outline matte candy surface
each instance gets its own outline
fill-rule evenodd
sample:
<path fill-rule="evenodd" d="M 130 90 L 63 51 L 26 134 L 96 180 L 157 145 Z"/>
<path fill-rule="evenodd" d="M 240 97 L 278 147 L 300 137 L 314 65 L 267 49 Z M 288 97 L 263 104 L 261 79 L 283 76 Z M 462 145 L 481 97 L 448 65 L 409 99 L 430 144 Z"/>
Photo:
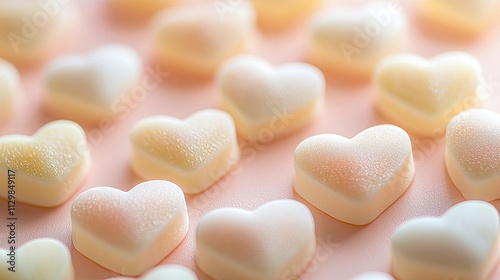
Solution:
<path fill-rule="evenodd" d="M 455 205 L 449 209 L 439 218 L 421 218 L 410 221 L 400 226 L 393 235 L 392 243 L 393 257 L 393 271 L 397 279 L 404 280 L 419 280 L 423 279 L 432 280 L 450 279 L 465 280 L 479 280 L 486 279 L 498 262 L 500 254 L 499 243 L 499 213 L 491 204 L 479 201 L 466 201 Z"/>
<path fill-rule="evenodd" d="M 21 87 L 19 74 L 16 68 L 12 64 L 7 61 L 0 59 L 0 123 L 4 123 L 14 109 L 15 101 L 19 98 Z"/>

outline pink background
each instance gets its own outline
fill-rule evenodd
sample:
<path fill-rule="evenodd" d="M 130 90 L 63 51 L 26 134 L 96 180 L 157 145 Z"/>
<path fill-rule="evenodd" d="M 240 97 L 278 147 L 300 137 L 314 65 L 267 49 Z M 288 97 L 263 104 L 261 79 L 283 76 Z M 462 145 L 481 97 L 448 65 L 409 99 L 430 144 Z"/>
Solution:
<path fill-rule="evenodd" d="M 390 244 L 391 235 L 400 224 L 417 217 L 439 215 L 452 205 L 464 200 L 447 175 L 444 163 L 444 138 L 430 139 L 412 137 L 417 176 L 408 191 L 375 221 L 366 226 L 355 226 L 343 223 L 321 212 L 300 198 L 292 189 L 294 148 L 305 138 L 320 133 L 334 133 L 350 137 L 371 126 L 389 122 L 376 112 L 373 105 L 374 89 L 371 83 L 346 84 L 328 77 L 325 109 L 310 126 L 286 138 L 270 143 L 255 146 L 252 153 L 243 156 L 238 166 L 233 172 L 202 194 L 186 196 L 191 222 L 188 235 L 176 250 L 164 259 L 162 263 L 186 265 L 195 271 L 200 279 L 210 279 L 195 266 L 195 230 L 198 219 L 210 210 L 221 207 L 236 207 L 254 209 L 271 200 L 293 198 L 305 203 L 311 210 L 315 218 L 319 252 L 312 264 L 306 268 L 302 279 L 347 279 L 365 271 L 380 271 L 389 272 L 391 267 Z M 93 163 L 89 178 L 77 193 L 96 186 L 110 186 L 127 191 L 142 180 L 131 172 L 129 132 L 132 125 L 144 117 L 161 114 L 184 118 L 201 109 L 216 107 L 214 81 L 189 82 L 175 75 L 170 75 L 140 102 L 135 102 L 124 120 L 114 122 L 107 133 L 100 132 L 98 127 L 86 126 Z M 101 44 L 116 42 L 128 44 L 138 50 L 148 65 L 155 66 L 150 54 L 150 35 L 146 29 L 148 22 L 124 23 L 111 16 L 105 0 L 79 1 L 83 15 L 81 30 L 75 32 L 75 43 L 64 53 L 81 53 Z M 450 50 L 465 50 L 475 55 L 482 64 L 490 95 L 483 103 L 483 107 L 500 112 L 500 98 L 498 94 L 500 83 L 500 58 L 497 54 L 500 46 L 500 28 L 493 28 L 476 41 L 457 41 L 443 40 L 423 32 L 412 14 L 411 3 L 407 3 L 411 28 L 406 50 L 426 57 Z M 74 197 L 60 207 L 48 209 L 19 204 L 17 209 L 18 223 L 17 239 L 20 244 L 39 237 L 53 237 L 66 243 L 71 251 L 77 279 L 99 279 L 116 276 L 83 256 L 71 244 L 71 230 L 69 210 Z M 21 70 L 23 86 L 22 103 L 17 105 L 11 119 L 0 128 L 0 134 L 31 134 L 44 124 L 55 119 L 43 109 L 42 73 L 45 63 Z M 306 21 L 282 33 L 262 33 L 255 48 L 256 53 L 276 64 L 292 61 L 304 61 L 305 55 Z M 1 226 L 0 247 L 6 248 L 6 228 Z M 0 217 L 5 217 L 7 206 L 5 200 L 0 200 Z M 500 279 L 500 269 L 496 269 L 491 279 Z M 341 1 L 331 1 L 334 7 Z M 499 208 L 500 203 L 496 201 L 492 204 Z"/>

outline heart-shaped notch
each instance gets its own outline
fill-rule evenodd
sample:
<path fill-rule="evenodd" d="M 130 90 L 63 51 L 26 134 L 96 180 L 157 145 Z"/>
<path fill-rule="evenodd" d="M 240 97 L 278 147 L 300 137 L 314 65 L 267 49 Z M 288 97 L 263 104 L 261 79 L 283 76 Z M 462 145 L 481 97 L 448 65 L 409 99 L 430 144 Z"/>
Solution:
<path fill-rule="evenodd" d="M 148 271 L 142 276 L 138 278 L 120 277 L 113 277 L 106 280 L 131 280 L 135 279 L 140 280 L 198 280 L 196 274 L 191 270 L 186 267 L 179 265 L 160 265 Z"/>
<path fill-rule="evenodd" d="M 441 35 L 452 35 L 458 38 L 470 38 L 478 36 L 482 33 L 498 18 L 500 11 L 500 1 L 496 0 L 438 0 L 423 0 L 418 2 L 417 10 L 420 18 L 423 22 L 424 26 L 430 29 L 434 32 L 438 31 Z"/>
<path fill-rule="evenodd" d="M 123 103 L 129 99 L 132 94 L 137 94 L 135 87 L 142 75 L 142 62 L 136 51 L 127 46 L 118 44 L 108 44 L 95 49 L 83 56 L 70 56 L 62 57 L 51 63 L 45 71 L 45 84 L 46 104 L 49 110 L 58 115 L 82 122 L 95 122 L 107 117 L 111 117 L 123 112 Z"/>
<path fill-rule="evenodd" d="M 15 195 L 16 201 L 43 207 L 54 207 L 66 201 L 84 181 L 89 171 L 91 161 L 84 131 L 78 124 L 68 121 L 54 121 L 40 128 L 32 137 L 20 135 L 8 135 L 0 138 L 0 173 L 4 182 L 9 182 L 8 187 L 0 189 L 0 197 L 8 199 L 10 195 Z"/>
<path fill-rule="evenodd" d="M 423 279 L 432 280 L 450 279 L 471 280 L 485 280 L 497 263 L 500 255 L 499 246 L 499 217 L 497 209 L 488 203 L 479 201 L 466 201 L 455 205 L 449 209 L 439 218 L 422 218 L 413 220 L 402 225 L 397 229 L 392 238 L 393 272 L 397 279 L 406 280 L 419 280 Z"/>
<path fill-rule="evenodd" d="M 0 249 L 0 257 L 3 261 L 0 262 L 0 279 L 19 280 L 31 279 L 44 280 L 70 280 L 74 279 L 74 271 L 69 250 L 66 245 L 59 241 L 51 238 L 38 238 L 30 241 L 17 248 L 15 244 L 5 250 Z"/>
<path fill-rule="evenodd" d="M 211 4 L 186 7 L 181 7 L 169 9 L 157 15 L 153 21 L 152 28 L 154 35 L 154 51 L 161 64 L 173 72 L 201 77 L 212 76 L 220 65 L 230 57 L 247 50 L 250 46 L 255 28 L 255 18 L 253 6 L 243 1 L 238 5 L 221 12 Z"/>
<path fill-rule="evenodd" d="M 357 225 L 369 224 L 399 198 L 407 189 L 413 180 L 415 172 L 410 139 L 407 133 L 400 128 L 392 125 L 379 125 L 367 129 L 351 139 L 333 134 L 316 135 L 305 140 L 298 145 L 295 151 L 295 169 L 294 188 L 296 192 L 310 203 L 329 215 L 344 222 Z"/>
<path fill-rule="evenodd" d="M 192 194 L 202 192 L 228 173 L 238 162 L 240 155 L 233 119 L 223 111 L 210 109 L 197 112 L 183 121 L 168 116 L 155 116 L 142 120 L 135 125 L 131 131 L 132 153 L 132 167 L 136 174 L 147 179 L 162 179 L 171 181 L 179 185 L 185 193 Z"/>
<path fill-rule="evenodd" d="M 275 67 L 268 62 L 258 57 L 252 56 L 239 56 L 225 63 L 219 72 L 217 81 L 219 106 L 233 117 L 239 135 L 252 142 L 268 142 L 302 127 L 311 122 L 323 105 L 325 86 L 324 77 L 320 70 L 313 66 L 305 63 L 289 63 Z"/>
<path fill-rule="evenodd" d="M 494 112 L 483 109 L 473 109 L 461 113 L 454 118 L 447 127 L 446 136 L 446 150 L 445 161 L 449 176 L 455 185 L 461 192 L 466 199 L 478 199 L 487 201 L 491 201 L 500 198 L 500 115 Z"/>
<path fill-rule="evenodd" d="M 327 73 L 333 73 L 337 76 L 350 79 L 368 79 L 379 61 L 383 58 L 398 51 L 405 41 L 406 23 L 406 16 L 403 8 L 397 0 L 384 3 L 380 3 L 368 5 L 355 10 L 339 10 L 320 13 L 312 20 L 309 33 L 309 58 L 314 65 L 316 65 Z"/>
<path fill-rule="evenodd" d="M 196 233 L 196 262 L 199 268 L 214 279 L 226 280 L 233 279 L 263 280 L 282 279 L 294 279 L 298 277 L 291 268 L 296 265 L 301 266 L 312 258 L 316 249 L 316 243 L 314 221 L 311 213 L 307 207 L 301 203 L 293 200 L 279 200 L 265 204 L 251 212 L 235 208 L 226 208 L 214 210 L 200 219 Z"/>
<path fill-rule="evenodd" d="M 64 48 L 78 33 L 80 22 L 80 14 L 77 6 L 73 0 L 23 1 L 9 0 L 3 2 L 0 11 L 0 25 L 2 28 L 0 31 L 0 56 L 3 57 L 16 64 L 22 64 L 31 65 L 56 54 Z"/>
<path fill-rule="evenodd" d="M 182 190 L 174 183 L 159 180 L 144 182 L 125 192 L 109 187 L 96 187 L 83 192 L 74 200 L 71 210 L 72 234 L 73 245 L 82 254 L 98 264 L 114 272 L 129 276 L 139 275 L 159 262 L 176 248 L 186 236 L 189 222 L 187 208 Z"/>
<path fill-rule="evenodd" d="M 477 96 L 481 87 L 481 68 L 479 63 L 472 55 L 462 52 L 445 52 L 429 60 L 412 54 L 399 54 L 384 59 L 377 67 L 374 77 L 377 89 L 376 98 L 376 104 L 380 112 L 390 120 L 401 127 L 424 137 L 432 137 L 444 134 L 447 125 L 455 115 L 465 110 L 478 106 L 479 102 Z"/>

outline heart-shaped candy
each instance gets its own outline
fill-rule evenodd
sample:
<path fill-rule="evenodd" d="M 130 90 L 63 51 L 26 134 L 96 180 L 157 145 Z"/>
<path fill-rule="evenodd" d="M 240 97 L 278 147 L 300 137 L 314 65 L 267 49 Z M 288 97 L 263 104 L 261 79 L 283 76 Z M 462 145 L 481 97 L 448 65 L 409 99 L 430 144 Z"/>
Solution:
<path fill-rule="evenodd" d="M 410 139 L 406 132 L 400 128 L 392 125 L 380 125 L 372 127 L 349 139 L 333 134 L 326 134 L 318 135 L 308 138 L 298 145 L 295 151 L 295 171 L 294 188 L 297 193 L 309 202 L 329 215 L 344 222 L 357 225 L 363 225 L 371 222 L 400 197 L 407 190 L 413 179 L 415 172 Z"/>
<path fill-rule="evenodd" d="M 188 214 L 184 196 L 181 189 L 173 183 L 159 180 L 144 182 L 125 192 L 109 187 L 96 187 L 83 192 L 74 200 L 71 210 L 72 232 L 73 244 L 78 251 L 96 263 L 114 272 L 129 276 L 139 275 L 159 262 L 176 248 L 186 236 L 188 229 Z"/>
<path fill-rule="evenodd" d="M 315 17 L 311 24 L 309 34 L 309 55 L 311 62 L 325 71 L 347 78 L 368 78 L 379 61 L 386 56 L 398 51 L 402 44 L 406 30 L 406 16 L 401 5 L 394 1 L 390 2 L 374 4 L 366 6 L 356 10 L 339 10 L 331 12 L 322 13 Z"/>
<path fill-rule="evenodd" d="M 68 121 L 54 121 L 42 127 L 31 137 L 19 135 L 8 135 L 0 138 L 0 173 L 5 182 L 9 182 L 7 187 L 0 189 L 0 197 L 10 199 L 10 195 L 14 196 L 16 201 L 43 207 L 54 207 L 66 201 L 84 181 L 90 168 L 90 154 L 88 150 L 85 133 L 78 124 Z"/>
<path fill-rule="evenodd" d="M 114 11 L 119 15 L 126 18 L 133 19 L 144 18 L 152 15 L 160 10 L 168 8 L 172 6 L 177 5 L 185 0 L 144 0 L 140 1 L 132 0 L 109 0 L 110 3 Z"/>
<path fill-rule="evenodd" d="M 402 225 L 397 229 L 392 238 L 393 270 L 395 277 L 400 280 L 439 280 L 446 279 L 469 280 L 485 280 L 498 261 L 500 253 L 499 248 L 499 216 L 496 208 L 486 202 L 476 201 L 465 201 L 451 207 L 439 218 L 422 218 L 410 221 Z"/>
<path fill-rule="evenodd" d="M 461 113 L 454 118 L 448 126 L 446 133 L 446 151 L 445 160 L 449 176 L 455 185 L 461 192 L 466 199 L 478 199 L 487 201 L 491 201 L 500 198 L 500 115 L 494 112 L 483 109 L 472 109 Z"/>
<path fill-rule="evenodd" d="M 0 59 L 0 123 L 6 119 L 9 115 L 13 109 L 18 94 L 20 90 L 20 79 L 19 74 L 17 70 L 12 64 L 7 61 Z"/>
<path fill-rule="evenodd" d="M 171 181 L 179 185 L 185 193 L 200 193 L 212 185 L 221 178 L 238 162 L 240 154 L 233 121 L 227 113 L 217 110 L 203 110 L 192 115 L 184 121 L 165 116 L 156 116 L 145 119 L 137 123 L 133 128 L 131 133 L 132 151 L 132 168 L 139 175 L 147 179 L 163 179 Z"/>
<path fill-rule="evenodd" d="M 247 49 L 253 35 L 255 23 L 253 7 L 247 3 L 243 2 L 221 14 L 213 5 L 205 5 L 186 7 L 181 7 L 169 9 L 157 15 L 153 22 L 152 27 L 155 38 L 154 46 L 156 55 L 162 65 L 173 71 L 196 76 L 211 76 L 226 59 Z"/>
<path fill-rule="evenodd" d="M 196 262 L 199 268 L 214 279 L 224 280 L 235 279 L 258 280 L 289 279 L 294 266 L 300 266 L 309 261 L 315 253 L 316 245 L 314 222 L 312 215 L 308 208 L 301 203 L 293 200 L 279 200 L 265 204 L 252 212 L 234 208 L 226 208 L 214 210 L 201 218 L 198 224 L 196 234 Z M 300 275 L 295 275 L 294 279 Z"/>
<path fill-rule="evenodd" d="M 0 49 L 0 56 L 7 59 L 12 62 L 25 64 L 34 62 L 45 58 L 54 54 L 72 38 L 72 34 L 79 34 L 74 30 L 78 26 L 79 18 L 79 12 L 73 0 L 63 0 L 25 1 L 7 0 L 2 2 L 0 13 Z"/>
<path fill-rule="evenodd" d="M 319 0 L 290 0 L 285 2 L 280 0 L 252 0 L 254 5 L 259 25 L 264 28 L 275 29 L 281 29 L 293 23 L 301 18 L 303 18 L 318 6 L 319 6 Z M 220 3 L 219 6 L 221 10 L 225 8 L 229 10 L 230 6 Z M 224 2 L 219 0 L 217 2 Z"/>
<path fill-rule="evenodd" d="M 96 121 L 116 114 L 120 112 L 120 102 L 125 99 L 131 94 L 133 87 L 137 85 L 142 74 L 142 62 L 136 51 L 127 46 L 118 44 L 111 44 L 102 46 L 91 51 L 87 56 L 68 56 L 59 58 L 48 66 L 45 73 L 45 82 L 46 100 L 48 108 L 57 114 L 75 120 L 86 122 Z"/>
<path fill-rule="evenodd" d="M 310 122 L 323 105 L 325 86 L 324 75 L 315 67 L 305 63 L 290 63 L 275 67 L 263 59 L 252 56 L 239 56 L 225 63 L 219 72 L 217 81 L 219 94 L 219 106 L 233 116 L 239 135 L 253 142 L 266 142 L 298 129 Z"/>
<path fill-rule="evenodd" d="M 494 20 L 498 19 L 500 11 L 500 0 L 423 0 L 418 2 L 418 8 L 419 16 L 434 29 L 440 29 L 444 32 L 466 37 L 478 35 L 484 31 Z"/>
<path fill-rule="evenodd" d="M 477 95 L 480 85 L 481 68 L 477 60 L 469 54 L 461 52 L 447 52 L 434 57 L 430 61 L 412 54 L 400 54 L 392 56 L 382 61 L 377 68 L 375 75 L 375 80 L 377 89 L 376 98 L 376 104 L 381 113 L 393 122 L 408 130 L 425 137 L 442 135 L 449 121 L 457 114 L 465 110 L 478 105 Z"/>
<path fill-rule="evenodd" d="M 47 238 L 38 238 L 30 241 L 19 247 L 15 244 L 11 244 L 7 250 L 0 249 L 0 279 L 11 280 L 30 280 L 34 279 L 41 280 L 74 280 L 74 272 L 70 253 L 66 245 L 58 240 Z"/>

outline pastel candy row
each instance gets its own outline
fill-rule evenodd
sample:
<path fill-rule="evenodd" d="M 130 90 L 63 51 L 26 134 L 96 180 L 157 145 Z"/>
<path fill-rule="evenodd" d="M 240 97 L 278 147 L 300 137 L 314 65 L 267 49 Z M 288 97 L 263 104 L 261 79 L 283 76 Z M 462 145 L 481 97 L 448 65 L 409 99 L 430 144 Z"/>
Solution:
<path fill-rule="evenodd" d="M 88 190 L 77 197 L 72 206 L 73 242 L 75 248 L 95 262 L 116 273 L 129 276 L 141 275 L 142 280 L 165 279 L 193 280 L 198 278 L 193 272 L 181 266 L 158 266 L 146 273 L 182 242 L 187 230 L 187 213 L 184 199 L 179 187 L 167 181 L 150 181 L 139 184 L 127 193 L 107 187 L 98 187 Z M 313 217 L 307 207 L 299 202 L 291 200 L 279 200 L 265 204 L 253 211 L 234 208 L 224 208 L 211 211 L 200 219 L 196 231 L 196 264 L 203 272 L 215 279 L 298 279 L 301 272 L 291 268 L 306 264 L 313 258 L 316 251 L 316 242 Z M 498 211 L 489 203 L 478 201 L 466 201 L 453 206 L 439 218 L 431 217 L 416 218 L 399 226 L 392 236 L 392 271 L 397 279 L 410 280 L 425 279 L 434 280 L 443 279 L 486 280 L 491 272 L 498 264 L 500 253 L 498 245 L 500 228 Z M 16 272 L 9 271 L 9 249 L 1 251 L 5 261 L 0 264 L 0 276 L 7 279 L 20 280 L 36 278 L 43 280 L 75 279 L 69 251 L 60 241 L 44 238 L 31 241 L 21 246 L 17 252 L 17 261 L 22 260 L 23 269 Z M 387 280 L 395 278 L 383 273 L 367 273 L 358 276 L 352 280 Z M 166 198 L 165 203 L 157 204 L 158 199 Z M 150 205 L 161 205 L 163 211 Z M 151 218 L 156 221 L 151 229 Z M 144 232 L 142 228 L 148 228 L 152 230 Z M 136 212 L 144 213 L 145 219 Z"/>
<path fill-rule="evenodd" d="M 160 11 L 152 21 L 154 53 L 162 64 L 174 70 L 198 76 L 212 75 L 223 62 L 232 56 L 247 50 L 254 44 L 254 33 L 256 22 L 265 29 L 280 29 L 307 16 L 311 11 L 320 6 L 319 1 L 295 0 L 285 4 L 279 1 L 255 0 L 251 1 L 215 1 L 210 4 L 185 6 L 181 0 L 142 1 L 139 6 L 136 1 L 126 0 L 122 1 L 110 0 L 110 4 L 118 14 L 145 17 Z M 349 10 L 338 8 L 317 14 L 311 21 L 309 33 L 309 59 L 319 67 L 345 77 L 368 77 L 380 59 L 399 50 L 402 46 L 407 28 L 404 6 L 398 2 L 380 2 Z M 52 56 L 67 42 L 71 42 L 71 32 L 83 22 L 78 8 L 74 1 L 49 0 L 38 3 L 18 3 L 13 1 L 3 6 L 0 12 L 0 21 L 3 27 L 0 45 L 0 56 L 14 62 L 24 64 Z M 427 0 L 415 5 L 424 22 L 443 28 L 446 32 L 466 36 L 481 34 L 499 13 L 499 1 L 475 1 L 470 4 L 466 1 Z"/>

